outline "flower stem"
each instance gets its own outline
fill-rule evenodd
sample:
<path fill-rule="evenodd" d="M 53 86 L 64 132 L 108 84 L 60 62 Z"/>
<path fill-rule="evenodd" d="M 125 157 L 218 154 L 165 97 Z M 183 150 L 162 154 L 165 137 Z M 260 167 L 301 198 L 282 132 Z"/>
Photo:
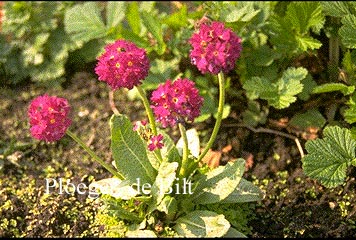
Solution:
<path fill-rule="evenodd" d="M 110 165 L 105 162 L 92 151 L 84 142 L 73 133 L 69 130 L 67 130 L 66 133 L 74 140 L 85 150 L 90 154 L 90 156 L 94 158 L 94 159 L 111 173 L 115 176 L 122 180 L 126 179 L 125 178 L 123 175 L 116 170 Z"/>
<path fill-rule="evenodd" d="M 109 103 L 111 108 L 115 115 L 119 115 L 120 114 L 118 110 L 115 105 L 114 98 L 114 92 L 115 91 L 111 90 L 109 92 Z"/>
<path fill-rule="evenodd" d="M 154 135 L 157 136 L 157 130 L 154 116 L 145 92 L 142 88 L 141 86 L 137 85 L 136 88 L 138 91 L 140 95 L 142 100 L 149 120 L 150 126 Z M 154 153 L 161 163 L 163 159 L 162 158 L 161 151 L 158 149 L 154 151 Z"/>
<path fill-rule="evenodd" d="M 189 164 L 188 159 L 189 150 L 188 145 L 188 141 L 185 127 L 182 125 L 184 124 L 178 123 L 181 135 L 183 142 L 183 147 L 182 162 L 181 167 L 179 171 L 179 178 L 181 178 L 185 177 L 186 171 L 187 173 L 187 168 Z"/>
<path fill-rule="evenodd" d="M 205 148 L 200 155 L 197 160 L 197 162 L 201 161 L 207 153 L 213 144 L 215 140 L 221 124 L 223 113 L 225 101 L 225 83 L 224 76 L 223 72 L 219 72 L 218 76 L 219 84 L 219 100 L 217 116 L 214 128 L 209 140 Z"/>

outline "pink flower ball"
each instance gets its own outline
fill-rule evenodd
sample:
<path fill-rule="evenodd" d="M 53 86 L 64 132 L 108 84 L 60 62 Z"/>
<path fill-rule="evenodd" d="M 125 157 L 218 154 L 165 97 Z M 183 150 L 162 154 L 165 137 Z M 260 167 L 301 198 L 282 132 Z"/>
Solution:
<path fill-rule="evenodd" d="M 139 85 L 143 79 L 147 77 L 149 70 L 150 65 L 149 60 L 144 49 L 138 48 L 134 43 L 124 40 L 118 40 L 111 44 L 110 44 L 105 47 L 105 52 L 98 58 L 98 62 L 95 68 L 95 73 L 99 76 L 98 80 L 106 82 L 113 90 L 115 90 L 122 87 L 126 88 L 131 89 L 135 86 Z"/>
<path fill-rule="evenodd" d="M 199 94 L 198 88 L 195 88 L 195 83 L 188 79 L 178 79 L 172 83 L 169 79 L 164 84 L 160 84 L 158 88 L 152 93 L 151 100 L 152 104 L 151 107 L 153 110 L 157 120 L 161 123 L 164 128 L 169 125 L 172 127 L 179 122 L 187 121 L 194 121 L 194 119 L 200 115 L 200 109 L 203 103 L 203 98 Z"/>
<path fill-rule="evenodd" d="M 42 96 L 39 96 L 32 100 L 29 107 L 28 112 L 29 121 L 31 126 L 30 131 L 32 136 L 36 139 L 40 140 L 44 140 L 50 142 L 56 141 L 60 139 L 64 136 L 66 131 L 70 125 L 72 121 L 68 118 L 70 107 L 66 99 L 54 96 L 49 96 L 46 94 Z"/>
<path fill-rule="evenodd" d="M 241 39 L 229 28 L 225 28 L 223 23 L 219 22 L 212 22 L 211 24 L 205 23 L 201 24 L 200 27 L 199 32 L 193 34 L 189 41 L 193 47 L 190 52 L 190 56 L 192 64 L 196 65 L 200 72 L 204 74 L 208 72 L 212 74 L 217 74 L 222 71 L 222 72 L 226 73 L 233 69 L 242 49 Z"/>

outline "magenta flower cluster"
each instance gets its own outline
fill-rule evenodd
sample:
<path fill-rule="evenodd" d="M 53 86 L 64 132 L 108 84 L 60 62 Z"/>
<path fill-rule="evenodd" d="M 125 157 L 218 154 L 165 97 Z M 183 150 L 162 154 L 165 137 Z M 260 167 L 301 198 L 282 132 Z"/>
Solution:
<path fill-rule="evenodd" d="M 99 76 L 98 80 L 106 82 L 113 90 L 115 90 L 122 87 L 126 88 L 131 89 L 135 86 L 139 85 L 143 79 L 147 77 L 149 70 L 150 65 L 149 60 L 144 49 L 138 48 L 134 43 L 124 40 L 118 40 L 111 44 L 108 44 L 105 48 L 105 52 L 98 58 L 98 62 L 95 68 L 95 73 Z"/>
<path fill-rule="evenodd" d="M 71 121 L 68 116 L 69 115 L 70 107 L 66 99 L 54 96 L 49 96 L 45 94 L 45 95 L 37 97 L 31 101 L 28 111 L 28 114 L 31 128 L 30 129 L 31 135 L 35 138 L 39 140 L 44 140 L 48 142 L 56 141 L 62 138 L 65 134 L 67 129 L 70 125 Z"/>
<path fill-rule="evenodd" d="M 153 151 L 157 149 L 161 149 L 164 145 L 163 140 L 163 135 L 161 134 L 156 135 L 156 136 L 152 134 L 152 130 L 148 127 L 146 119 L 141 121 L 136 121 L 133 127 L 133 130 L 138 132 L 138 133 L 148 144 L 147 146 L 150 151 Z"/>
<path fill-rule="evenodd" d="M 199 94 L 198 88 L 195 88 L 195 83 L 188 79 L 178 79 L 172 83 L 171 80 L 167 80 L 164 84 L 160 84 L 158 88 L 152 93 L 151 99 L 150 99 L 152 103 L 151 107 L 153 110 L 156 117 L 157 121 L 159 121 L 164 128 L 169 125 L 172 127 L 179 122 L 184 121 L 194 121 L 195 118 L 200 115 L 200 109 L 203 103 L 203 98 Z"/>
<path fill-rule="evenodd" d="M 161 134 L 156 135 L 158 136 L 152 136 L 149 141 L 148 148 L 151 151 L 153 151 L 157 149 L 161 149 L 164 146 L 163 141 L 163 135 Z"/>
<path fill-rule="evenodd" d="M 225 27 L 223 23 L 219 22 L 212 22 L 211 24 L 205 23 L 202 24 L 198 33 L 193 34 L 189 41 L 193 47 L 190 52 L 190 56 L 192 64 L 196 65 L 200 72 L 204 74 L 208 72 L 212 74 L 217 74 L 220 72 L 226 73 L 233 69 L 242 49 L 241 40 L 231 29 Z"/>

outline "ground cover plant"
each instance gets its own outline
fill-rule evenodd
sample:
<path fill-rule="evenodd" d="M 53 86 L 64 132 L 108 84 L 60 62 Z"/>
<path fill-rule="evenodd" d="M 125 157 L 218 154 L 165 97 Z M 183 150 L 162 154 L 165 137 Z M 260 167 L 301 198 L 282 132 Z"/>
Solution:
<path fill-rule="evenodd" d="M 1 236 L 80 236 L 176 236 L 301 237 L 355 237 L 355 139 L 354 118 L 355 102 L 355 4 L 351 2 L 41 2 L 4 2 L 1 6 L 1 24 L 0 41 L 2 134 L 0 145 L 1 187 Z M 193 188 L 182 189 L 182 183 Z"/>

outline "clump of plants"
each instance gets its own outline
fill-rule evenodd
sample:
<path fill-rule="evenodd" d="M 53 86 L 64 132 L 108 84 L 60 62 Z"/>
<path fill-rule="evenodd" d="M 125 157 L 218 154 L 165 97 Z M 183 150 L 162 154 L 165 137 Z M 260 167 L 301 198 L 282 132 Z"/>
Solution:
<path fill-rule="evenodd" d="M 107 83 L 113 92 L 121 88 L 131 89 L 135 88 L 141 98 L 148 118 L 132 123 L 128 117 L 122 114 L 111 104 L 114 113 L 110 119 L 112 164 L 108 164 L 71 131 L 70 106 L 67 99 L 55 96 L 41 95 L 31 101 L 28 112 L 31 128 L 31 134 L 34 138 L 48 142 L 59 141 L 66 133 L 74 140 L 98 162 L 112 174 L 113 178 L 103 179 L 92 183 L 89 188 L 90 191 L 98 190 L 105 210 L 103 220 L 107 223 L 111 222 L 108 235 L 114 235 L 112 230 L 117 229 L 117 236 L 136 237 L 178 236 L 187 237 L 245 237 L 241 231 L 246 222 L 244 218 L 239 226 L 230 210 L 222 210 L 224 204 L 233 204 L 258 201 L 264 196 L 261 190 L 243 177 L 245 169 L 245 160 L 240 157 L 214 169 L 210 169 L 202 164 L 202 160 L 212 146 L 216 139 L 224 113 L 226 84 L 224 75 L 233 70 L 242 50 L 241 39 L 229 28 L 225 27 L 224 23 L 205 19 L 189 39 L 191 46 L 189 54 L 192 63 L 203 74 L 211 74 L 217 77 L 219 88 L 219 97 L 214 128 L 205 147 L 201 151 L 197 129 L 186 129 L 200 114 L 204 99 L 199 93 L 194 81 L 186 77 L 179 77 L 167 80 L 152 91 L 150 99 L 141 85 L 149 74 L 150 62 L 144 49 L 125 39 L 119 39 L 107 45 L 103 54 L 99 56 L 95 71 L 99 80 Z M 180 139 L 176 144 L 169 135 L 169 129 L 179 129 Z M 234 227 L 241 226 L 239 230 Z M 240 209 L 239 214 L 244 212 Z"/>

